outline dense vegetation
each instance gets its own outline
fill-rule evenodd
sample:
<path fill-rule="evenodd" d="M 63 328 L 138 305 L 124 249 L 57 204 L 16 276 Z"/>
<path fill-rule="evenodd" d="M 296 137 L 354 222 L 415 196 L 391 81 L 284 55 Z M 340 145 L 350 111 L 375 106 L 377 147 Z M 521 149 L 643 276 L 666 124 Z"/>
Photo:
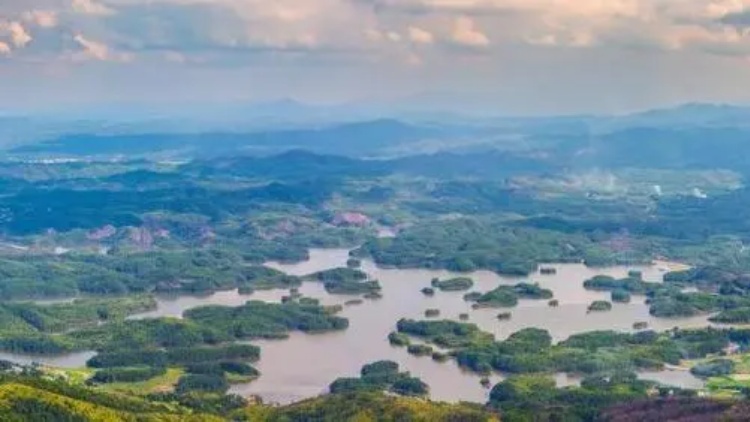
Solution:
<path fill-rule="evenodd" d="M 63 303 L 44 305 L 29 303 L 6 303 L 0 304 L 0 324 L 2 333 L 56 332 L 89 326 L 93 326 L 103 322 L 123 320 L 127 316 L 155 309 L 157 304 L 152 296 L 131 296 L 127 297 L 92 299 L 77 299 L 70 303 Z"/>
<path fill-rule="evenodd" d="M 110 368 L 97 371 L 89 380 L 92 383 L 112 383 L 123 382 L 127 383 L 144 381 L 166 373 L 166 368 L 159 366 L 144 366 L 146 367 L 124 368 Z"/>
<path fill-rule="evenodd" d="M 629 302 L 631 294 L 647 295 L 651 314 L 658 317 L 686 317 L 704 314 L 718 313 L 710 317 L 711 321 L 721 323 L 742 323 L 748 320 L 747 310 L 750 306 L 750 286 L 742 272 L 720 269 L 710 267 L 699 267 L 686 271 L 666 273 L 664 283 L 644 282 L 640 276 L 635 274 L 620 280 L 607 276 L 596 276 L 584 282 L 584 286 L 589 290 L 610 291 L 613 302 Z M 684 287 L 697 287 L 698 291 L 683 292 Z"/>
<path fill-rule="evenodd" d="M 318 306 L 312 306 L 290 303 L 279 305 L 256 301 L 251 301 L 244 305 L 236 308 L 217 306 L 205 307 L 188 310 L 185 314 L 186 319 L 206 327 L 211 327 L 213 333 L 225 338 L 249 339 L 256 338 L 276 338 L 285 336 L 291 331 L 318 332 L 347 329 L 349 320 L 331 315 L 331 310 Z"/>
<path fill-rule="evenodd" d="M 730 343 L 746 345 L 750 342 L 750 330 L 719 330 L 710 328 L 697 330 L 676 330 L 666 333 L 657 333 L 653 331 L 642 331 L 632 334 L 604 331 L 577 334 L 558 344 L 553 344 L 551 336 L 547 331 L 535 328 L 525 329 L 512 334 L 504 341 L 495 341 L 491 335 L 480 331 L 475 324 L 449 321 L 419 321 L 401 320 L 398 324 L 399 333 L 413 336 L 452 350 L 458 364 L 468 369 L 481 373 L 496 371 L 514 374 L 540 373 L 607 374 L 626 371 L 662 369 L 665 364 L 677 365 L 684 359 L 696 359 L 719 353 Z M 409 344 L 409 339 L 392 334 L 391 343 Z"/>
<path fill-rule="evenodd" d="M 176 252 L 162 251 L 158 252 L 118 254 L 105 256 L 87 255 L 46 256 L 17 260 L 0 260 L 0 298 L 8 300 L 53 297 L 67 297 L 81 294 L 96 295 L 111 295 L 148 292 L 173 292 L 196 293 L 243 287 L 255 289 L 286 288 L 300 285 L 300 279 L 265 267 L 247 265 L 247 259 L 253 259 L 251 250 L 243 252 L 247 257 L 226 249 L 211 248 Z"/>
<path fill-rule="evenodd" d="M 0 304 L 0 350 L 23 353 L 40 354 L 56 354 L 79 348 L 75 341 L 62 333 L 69 333 L 73 330 L 95 329 L 101 323 L 123 323 L 125 317 L 137 313 L 154 309 L 157 303 L 151 296 L 131 296 L 133 297 L 106 299 L 78 299 L 73 302 L 47 305 L 38 305 L 30 303 L 10 303 Z"/>
<path fill-rule="evenodd" d="M 225 394 L 230 384 L 262 375 L 250 364 L 260 358 L 260 348 L 236 341 L 287 337 L 292 330 L 310 333 L 346 329 L 349 321 L 294 290 L 279 304 L 252 302 L 236 307 L 212 306 L 188 310 L 182 319 L 127 320 L 128 316 L 154 308 L 157 293 L 195 294 L 237 289 L 246 294 L 263 289 L 295 289 L 306 279 L 324 283 L 327 293 L 380 297 L 380 284 L 359 269 L 364 257 L 390 267 L 444 269 L 465 273 L 481 269 L 512 275 L 530 275 L 547 262 L 582 262 L 590 266 L 646 263 L 657 257 L 683 260 L 694 265 L 691 270 L 666 274 L 664 284 L 647 282 L 636 271 L 621 279 L 599 276 L 585 282 L 587 289 L 609 292 L 612 302 L 628 303 L 634 295 L 645 295 L 652 315 L 662 317 L 709 315 L 712 322 L 731 324 L 750 322 L 750 254 L 744 246 L 750 237 L 750 189 L 742 186 L 741 176 L 715 167 L 748 173 L 740 158 L 722 158 L 712 148 L 715 135 L 720 152 L 729 144 L 741 152 L 744 130 L 703 128 L 700 136 L 653 128 L 592 135 L 589 123 L 546 121 L 524 135 L 525 142 L 506 151 L 409 157 L 386 160 L 360 160 L 295 151 L 276 156 L 203 159 L 184 164 L 114 161 L 47 164 L 28 162 L 0 163 L 0 350 L 47 355 L 79 350 L 97 350 L 85 372 L 97 390 L 32 376 L 7 374 L 0 384 L 0 419 L 84 420 L 88 417 L 109 420 L 211 420 L 212 416 L 266 420 L 341 420 L 346 418 L 408 420 L 486 420 L 495 414 L 479 407 L 445 405 L 381 395 L 382 391 L 406 395 L 425 395 L 428 387 L 387 361 L 367 365 L 358 378 L 336 380 L 333 395 L 283 407 L 247 406 L 243 399 Z M 744 364 L 731 357 L 718 357 L 728 344 L 747 349 L 750 336 L 744 329 L 581 333 L 555 345 L 547 331 L 532 328 L 516 332 L 501 342 L 467 322 L 401 320 L 387 340 L 413 354 L 449 360 L 478 373 L 497 371 L 513 375 L 493 389 L 489 405 L 507 420 L 596 420 L 602 411 L 616 421 L 626 403 L 655 393 L 649 384 L 634 380 L 630 371 L 659 368 L 697 358 L 691 372 L 712 381 L 730 376 Z M 354 154 L 368 127 L 355 126 L 315 131 L 255 134 L 248 142 L 270 149 L 306 142 L 322 150 Z M 351 247 L 361 245 L 343 267 L 295 278 L 261 265 L 268 261 L 298 262 L 307 258 L 310 247 Z M 552 292 L 530 282 L 465 295 L 477 307 L 512 307 L 523 299 L 551 300 Z M 378 122 L 391 140 L 371 140 L 381 146 L 396 147 L 396 139 L 445 133 L 391 122 Z M 168 388 L 147 397 L 109 396 L 100 391 L 128 384 L 133 388 L 161 378 L 169 379 Z M 468 276 L 436 281 L 422 293 L 469 290 L 474 284 Z M 83 134 L 45 145 L 52 150 L 86 152 L 94 145 Z M 557 389 L 547 375 L 559 372 L 588 375 L 580 388 Z M 146 135 L 114 137 L 91 151 L 130 150 Z M 17 300 L 82 297 L 71 303 L 35 304 Z M 217 151 L 247 141 L 240 135 L 216 135 L 225 141 Z M 394 229 L 395 238 L 375 238 L 381 225 Z M 174 145 L 176 138 L 155 135 L 157 145 Z M 741 382 L 727 377 L 735 394 L 742 394 Z M 610 309 L 610 302 L 592 303 L 592 310 Z M 703 404 L 729 411 L 734 406 L 711 402 Z M 346 149 L 335 137 L 348 135 Z M 690 402 L 685 408 L 696 409 L 702 402 Z M 654 412 L 646 403 L 637 412 Z M 654 168 L 625 168 L 646 163 Z M 505 122 L 516 131 L 523 124 Z"/>
<path fill-rule="evenodd" d="M 438 268 L 464 272 L 479 269 L 489 269 L 502 274 L 527 275 L 536 271 L 539 264 L 546 262 L 572 262 L 585 261 L 592 265 L 639 262 L 639 258 L 633 259 L 618 255 L 585 236 L 574 236 L 551 231 L 509 226 L 501 221 L 463 218 L 455 220 L 421 224 L 406 230 L 396 238 L 374 239 L 367 242 L 357 253 L 361 255 L 371 256 L 379 264 L 407 268 L 417 267 Z"/>
<path fill-rule="evenodd" d="M 492 340 L 492 336 L 481 332 L 476 325 L 447 320 L 437 321 L 418 321 L 403 319 L 397 322 L 398 333 L 405 334 L 421 338 L 429 342 L 445 348 L 455 348 Z M 391 343 L 396 339 L 403 339 L 395 334 Z"/>
<path fill-rule="evenodd" d="M 402 397 L 385 396 L 374 392 L 359 392 L 355 393 L 339 394 L 316 398 L 283 407 L 252 407 L 244 413 L 249 420 L 275 422 L 320 420 L 325 422 L 348 421 L 383 421 L 392 422 L 405 420 L 419 422 L 495 422 L 500 420 L 498 415 L 479 406 L 467 404 L 449 404 Z"/>
<path fill-rule="evenodd" d="M 336 380 L 331 384 L 329 389 L 332 394 L 367 391 L 389 391 L 395 394 L 406 396 L 426 396 L 429 392 L 429 387 L 418 378 L 411 377 L 409 373 L 399 371 L 399 365 L 392 361 L 380 361 L 368 364 L 362 367 L 359 378 L 340 378 Z"/>
<path fill-rule="evenodd" d="M 376 293 L 382 288 L 376 280 L 368 280 L 369 276 L 363 271 L 353 268 L 346 268 L 337 268 L 323 271 L 307 276 L 306 278 L 313 279 L 324 283 L 326 291 L 331 294 L 357 295 L 362 294 L 364 295 Z"/>
<path fill-rule="evenodd" d="M 607 301 L 598 300 L 591 303 L 588 307 L 588 311 L 591 312 L 599 312 L 610 311 L 612 308 L 612 303 Z"/>
<path fill-rule="evenodd" d="M 216 306 L 190 309 L 183 320 L 165 318 L 136 320 L 123 320 L 122 315 L 148 309 L 153 306 L 153 299 L 149 297 L 140 298 L 101 300 L 80 300 L 70 304 L 48 305 L 44 306 L 6 305 L 12 310 L 19 306 L 25 311 L 15 315 L 7 311 L 1 314 L 7 324 L 3 326 L 0 348 L 8 351 L 41 354 L 56 354 L 72 350 L 117 351 L 123 347 L 131 351 L 126 358 L 138 360 L 140 351 L 150 356 L 144 363 L 152 363 L 152 358 L 158 362 L 174 348 L 183 348 L 198 353 L 194 348 L 206 345 L 211 346 L 241 339 L 264 338 L 283 338 L 291 331 L 315 332 L 347 329 L 348 320 L 331 314 L 339 309 L 330 309 L 314 304 L 305 304 L 294 301 L 282 304 L 275 304 L 253 301 L 236 308 Z M 106 315 L 109 319 L 102 319 L 102 315 Z M 167 352 L 159 351 L 167 347 Z"/>
<path fill-rule="evenodd" d="M 541 375 L 525 375 L 513 376 L 495 386 L 491 392 L 488 407 L 466 404 L 452 405 L 399 396 L 387 396 L 376 390 L 396 379 L 408 379 L 408 375 L 398 373 L 398 366 L 392 362 L 383 361 L 363 366 L 361 378 L 353 379 L 355 385 L 366 378 L 379 386 L 355 387 L 344 381 L 334 383 L 347 388 L 336 393 L 285 406 L 249 405 L 240 399 L 220 400 L 215 390 L 225 387 L 210 377 L 193 375 L 182 379 L 180 385 L 195 387 L 179 396 L 171 394 L 154 394 L 147 396 L 108 393 L 69 383 L 65 380 L 44 378 L 26 368 L 22 373 L 9 372 L 0 376 L 0 418 L 11 421 L 39 420 L 122 421 L 138 420 L 149 421 L 210 421 L 243 420 L 276 422 L 294 420 L 371 420 L 455 421 L 598 420 L 626 421 L 633 420 L 678 420 L 682 417 L 690 417 L 694 420 L 740 420 L 746 411 L 746 403 L 729 400 L 697 399 L 687 392 L 670 389 L 652 389 L 652 383 L 635 380 L 634 374 L 620 373 L 607 377 L 589 377 L 583 380 L 580 387 L 556 388 L 552 378 Z"/>
<path fill-rule="evenodd" d="M 460 277 L 444 280 L 436 279 L 432 280 L 431 285 L 436 288 L 442 291 L 461 291 L 468 290 L 474 285 L 473 280 L 467 277 Z"/>
<path fill-rule="evenodd" d="M 716 359 L 699 364 L 691 368 L 691 373 L 696 376 L 703 378 L 708 378 L 712 377 L 728 375 L 732 373 L 735 367 L 735 363 L 731 360 L 727 359 Z"/>
<path fill-rule="evenodd" d="M 487 307 L 515 307 L 520 299 L 546 300 L 553 298 L 553 294 L 552 290 L 541 288 L 538 284 L 520 283 L 514 286 L 501 286 L 489 292 L 482 294 L 480 293 L 468 294 L 464 297 L 466 301 L 475 302 L 474 308 Z"/>
<path fill-rule="evenodd" d="M 536 420 L 541 421 L 568 420 L 575 421 L 596 420 L 602 410 L 619 403 L 648 398 L 649 383 L 638 381 L 633 374 L 626 373 L 607 377 L 591 377 L 583 380 L 580 387 L 573 387 L 558 389 L 552 377 L 536 375 L 521 375 L 511 377 L 495 386 L 490 393 L 490 405 L 500 410 L 503 420 L 514 421 Z"/>
<path fill-rule="evenodd" d="M 322 420 L 326 421 L 375 419 L 380 420 L 451 421 L 497 421 L 497 415 L 479 406 L 442 404 L 406 397 L 390 397 L 378 392 L 352 392 L 330 395 L 287 406 L 249 405 L 239 397 L 226 396 L 225 400 L 215 392 L 225 386 L 210 377 L 193 375 L 180 380 L 180 385 L 187 389 L 178 395 L 164 393 L 141 396 L 108 393 L 71 383 L 61 379 L 49 379 L 26 369 L 20 374 L 12 371 L 0 375 L 0 419 L 10 421 L 135 421 L 157 421 L 216 422 L 234 420 L 266 421 L 271 422 L 294 420 Z"/>
<path fill-rule="evenodd" d="M 222 417 L 194 410 L 176 403 L 168 403 L 139 397 L 109 394 L 69 383 L 63 380 L 49 380 L 32 373 L 24 374 L 7 373 L 0 376 L 0 419 L 11 421 L 45 420 L 54 421 L 129 421 L 133 420 L 154 421 L 223 421 Z"/>

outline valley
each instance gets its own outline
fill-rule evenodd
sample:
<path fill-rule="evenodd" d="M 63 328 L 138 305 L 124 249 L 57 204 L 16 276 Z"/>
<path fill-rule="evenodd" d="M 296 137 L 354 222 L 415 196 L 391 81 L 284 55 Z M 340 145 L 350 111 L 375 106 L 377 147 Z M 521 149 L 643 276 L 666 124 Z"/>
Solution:
<path fill-rule="evenodd" d="M 270 419 L 286 412 L 343 411 L 342 396 L 366 406 L 392 406 L 469 415 L 523 421 L 530 413 L 589 420 L 615 406 L 658 400 L 741 400 L 750 388 L 745 360 L 750 353 L 750 269 L 748 197 L 743 170 L 730 162 L 682 163 L 649 161 L 649 167 L 630 167 L 615 154 L 623 140 L 615 138 L 595 153 L 608 159 L 592 165 L 569 144 L 547 143 L 544 135 L 520 147 L 395 156 L 386 153 L 394 146 L 406 151 L 421 136 L 485 136 L 491 128 L 468 132 L 460 128 L 419 130 L 388 122 L 244 139 L 236 134 L 212 154 L 196 153 L 210 136 L 193 138 L 188 156 L 163 151 L 156 162 L 128 149 L 150 135 L 117 140 L 90 156 L 72 160 L 59 157 L 86 152 L 93 138 L 71 138 L 30 148 L 13 149 L 12 154 L 33 157 L 0 162 L 0 356 L 7 381 L 41 389 L 81 389 L 89 394 L 123 394 L 148 406 L 221 417 Z M 381 125 L 390 142 L 339 148 L 343 134 Z M 271 155 L 246 154 L 263 142 Z M 309 140 L 309 150 L 292 149 Z"/>

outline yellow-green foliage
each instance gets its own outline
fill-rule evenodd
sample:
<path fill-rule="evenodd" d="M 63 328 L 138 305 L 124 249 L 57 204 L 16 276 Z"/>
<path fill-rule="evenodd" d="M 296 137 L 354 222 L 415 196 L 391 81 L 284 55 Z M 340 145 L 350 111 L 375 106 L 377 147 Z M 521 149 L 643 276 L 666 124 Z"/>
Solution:
<path fill-rule="evenodd" d="M 204 422 L 220 422 L 221 418 L 205 415 L 175 414 L 163 413 L 137 413 L 114 409 L 87 401 L 72 398 L 59 394 L 19 383 L 10 382 L 0 385 L 0 420 L 7 422 L 44 421 L 101 422 L 137 421 L 142 422 L 169 422 L 173 421 Z"/>
<path fill-rule="evenodd" d="M 111 421 L 124 420 L 117 412 L 107 408 L 101 407 L 85 402 L 50 393 L 23 385 L 10 383 L 0 387 L 0 414 L 3 418 L 9 418 L 19 420 L 26 418 L 29 420 L 58 419 L 101 421 Z"/>
<path fill-rule="evenodd" d="M 153 393 L 168 392 L 173 391 L 178 380 L 184 373 L 183 369 L 175 368 L 169 368 L 164 375 L 155 377 L 146 381 L 127 383 L 115 383 L 105 384 L 100 387 L 105 390 L 127 393 L 137 395 L 141 395 Z"/>
<path fill-rule="evenodd" d="M 734 369 L 732 374 L 724 376 L 718 376 L 709 378 L 706 385 L 708 392 L 714 397 L 742 397 L 744 393 L 750 386 L 750 354 L 743 354 L 726 357 L 735 363 Z M 696 360 L 688 364 L 697 364 L 706 360 Z"/>
<path fill-rule="evenodd" d="M 390 396 L 379 392 L 361 392 L 327 395 L 286 406 L 253 405 L 235 410 L 216 408 L 212 410 L 196 410 L 212 408 L 210 404 L 202 406 L 204 399 L 210 401 L 211 397 L 196 396 L 191 400 L 177 402 L 169 400 L 161 401 L 128 392 L 112 392 L 69 383 L 60 379 L 41 378 L 35 375 L 4 374 L 0 376 L 0 422 L 51 421 L 84 422 L 218 422 L 236 420 L 255 422 L 290 422 L 297 421 L 338 422 L 342 421 L 371 422 L 405 421 L 414 422 L 499 422 L 498 416 L 479 405 L 438 403 L 423 399 Z"/>
<path fill-rule="evenodd" d="M 253 406 L 246 410 L 242 416 L 251 421 L 278 422 L 313 420 L 323 422 L 338 422 L 345 421 L 368 422 L 408 421 L 417 422 L 436 422 L 447 421 L 480 422 L 499 421 L 498 417 L 478 406 L 463 404 L 457 405 L 433 402 L 421 399 L 386 396 L 381 393 L 353 393 L 351 394 L 329 395 L 282 407 Z"/>

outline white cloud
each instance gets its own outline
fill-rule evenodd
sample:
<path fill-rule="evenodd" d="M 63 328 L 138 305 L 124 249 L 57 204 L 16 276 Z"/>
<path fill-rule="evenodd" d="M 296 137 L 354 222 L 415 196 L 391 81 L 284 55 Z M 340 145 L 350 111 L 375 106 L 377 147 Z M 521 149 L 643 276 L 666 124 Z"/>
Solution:
<path fill-rule="evenodd" d="M 433 34 L 425 30 L 418 27 L 411 26 L 408 29 L 409 38 L 411 42 L 418 44 L 431 44 L 434 42 L 434 38 Z"/>
<path fill-rule="evenodd" d="M 99 16 L 107 16 L 115 14 L 116 10 L 102 4 L 98 3 L 94 0 L 72 0 L 72 7 L 75 12 L 83 14 Z"/>
<path fill-rule="evenodd" d="M 551 48 L 579 48 L 603 46 L 618 48 L 630 47 L 693 51 L 711 54 L 729 49 L 736 51 L 744 44 L 750 51 L 750 30 L 744 35 L 746 39 L 740 41 L 726 33 L 721 23 L 722 18 L 732 14 L 750 13 L 750 0 L 369 0 L 385 19 L 423 21 L 420 26 L 428 28 L 433 33 L 453 32 L 452 41 L 463 45 L 488 47 L 492 39 L 512 44 L 524 43 Z M 456 20 L 460 23 L 447 23 Z"/>
<path fill-rule="evenodd" d="M 108 60 L 110 55 L 108 46 L 102 43 L 96 42 L 88 39 L 80 34 L 74 35 L 74 39 L 84 51 L 86 55 L 90 57 L 95 59 L 104 61 Z"/>
<path fill-rule="evenodd" d="M 455 20 L 451 36 L 451 40 L 457 44 L 469 47 L 487 47 L 490 43 L 488 36 L 478 29 L 475 23 L 471 18 L 464 16 L 460 16 Z M 457 1 L 455 0 L 445 0 L 448 1 Z"/>
<path fill-rule="evenodd" d="M 17 48 L 21 48 L 27 45 L 33 39 L 21 23 L 17 22 L 11 22 L 9 29 L 11 34 L 11 39 L 13 43 Z"/>
<path fill-rule="evenodd" d="M 40 27 L 47 28 L 52 28 L 57 26 L 58 22 L 58 12 L 51 10 L 32 10 L 23 13 L 23 17 L 24 21 L 32 23 Z"/>
<path fill-rule="evenodd" d="M 745 57 L 750 61 L 750 0 L 0 0 L 0 55 L 11 55 L 12 60 L 2 60 L 2 72 L 14 70 L 34 87 L 40 84 L 28 70 L 68 66 L 70 60 L 121 62 L 139 58 L 125 70 L 120 66 L 99 66 L 69 75 L 114 75 L 130 82 L 137 92 L 147 75 L 159 75 L 157 87 L 163 82 L 162 65 L 176 75 L 183 70 L 200 82 L 184 92 L 214 84 L 233 93 L 240 84 L 276 94 L 276 90 L 319 90 L 323 96 L 392 92 L 442 90 L 503 91 L 508 102 L 531 103 L 538 86 L 545 86 L 545 95 L 568 107 L 609 102 L 611 107 L 630 107 L 642 98 L 665 100 L 710 94 L 729 99 L 745 95 L 735 88 L 748 85 L 750 78 Z M 487 54 L 461 54 L 461 46 Z M 481 60 L 481 66 L 466 66 L 466 60 Z M 232 81 L 222 75 L 237 71 L 238 79 Z M 383 84 L 361 84 L 361 80 L 377 80 Z M 19 26 L 10 33 L 10 22 L 17 22 Z M 336 89 L 328 88 L 332 74 Z M 13 88 L 16 81 L 0 88 Z M 144 69 L 136 75 L 131 69 Z M 594 85 L 601 89 L 582 89 Z"/>
<path fill-rule="evenodd" d="M 4 22 L 0 20 L 0 35 L 4 35 L 8 37 L 13 46 L 17 48 L 23 48 L 34 39 L 32 37 L 27 31 L 23 25 L 19 22 L 15 21 Z"/>
<path fill-rule="evenodd" d="M 82 48 L 82 53 L 73 57 L 77 59 L 93 59 L 101 61 L 122 62 L 128 62 L 132 60 L 132 56 L 130 54 L 114 52 L 106 44 L 92 40 L 80 34 L 76 34 L 73 39 Z"/>
<path fill-rule="evenodd" d="M 438 56 L 450 61 L 451 48 L 439 48 L 444 44 L 489 50 L 503 46 L 524 46 L 537 50 L 608 48 L 617 50 L 647 49 L 750 56 L 750 29 L 745 33 L 724 21 L 726 16 L 750 11 L 750 0 L 180 0 L 0 0 L 0 20 L 6 19 L 5 27 L 0 27 L 0 39 L 14 49 L 24 47 L 37 37 L 28 54 L 49 53 L 55 48 L 62 57 L 72 36 L 71 31 L 80 31 L 103 47 L 112 61 L 114 49 L 122 54 L 158 56 L 170 52 L 189 57 L 188 63 L 217 61 L 242 55 L 247 58 L 256 52 L 288 52 L 299 57 L 332 52 L 359 55 L 369 61 L 386 60 L 416 51 L 431 63 Z M 87 57 L 100 57 L 102 49 L 94 48 Z M 11 34 L 10 21 L 16 23 Z"/>

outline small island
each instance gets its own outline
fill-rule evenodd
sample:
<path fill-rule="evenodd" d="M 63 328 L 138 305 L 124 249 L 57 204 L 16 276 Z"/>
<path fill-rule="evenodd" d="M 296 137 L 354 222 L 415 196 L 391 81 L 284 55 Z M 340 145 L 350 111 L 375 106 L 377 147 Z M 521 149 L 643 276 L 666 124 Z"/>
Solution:
<path fill-rule="evenodd" d="M 445 292 L 456 291 L 462 291 L 469 290 L 474 284 L 473 280 L 469 278 L 465 277 L 459 277 L 446 280 L 441 280 L 437 278 L 433 279 L 431 283 L 433 287 Z"/>
<path fill-rule="evenodd" d="M 431 346 L 422 344 L 412 344 L 407 346 L 407 353 L 417 356 L 425 356 L 432 355 L 433 349 Z"/>
<path fill-rule="evenodd" d="M 378 291 L 372 291 L 368 293 L 367 292 L 364 296 L 363 294 L 363 298 L 370 300 L 378 300 L 383 298 L 382 294 Z"/>
<path fill-rule="evenodd" d="M 631 299 L 631 295 L 627 290 L 621 289 L 616 289 L 611 292 L 611 301 L 617 303 L 630 303 Z"/>
<path fill-rule="evenodd" d="M 599 300 L 601 301 L 595 301 L 590 304 L 588 308 L 588 312 L 599 312 L 610 311 L 612 308 L 612 304 L 607 301 L 603 301 Z"/>
<path fill-rule="evenodd" d="M 635 322 L 633 325 L 633 329 L 638 330 L 644 330 L 648 328 L 649 324 L 646 322 L 640 321 L 642 322 Z"/>
<path fill-rule="evenodd" d="M 410 339 L 408 335 L 400 332 L 391 332 L 388 337 L 388 341 L 392 346 L 401 347 L 405 347 L 411 345 Z"/>
<path fill-rule="evenodd" d="M 412 377 L 408 372 L 401 372 L 398 363 L 391 361 L 380 361 L 362 366 L 359 378 L 338 378 L 328 387 L 331 394 L 353 393 L 367 391 L 386 391 L 395 395 L 420 397 L 425 396 L 429 393 L 429 387 L 423 381 L 418 378 Z"/>
<path fill-rule="evenodd" d="M 325 286 L 326 291 L 331 294 L 352 295 L 358 295 L 360 294 L 369 295 L 380 291 L 381 287 L 378 281 L 374 280 L 369 280 L 368 274 L 360 270 L 351 268 L 336 268 L 328 270 L 322 271 L 309 275 L 305 278 L 323 282 Z"/>
<path fill-rule="evenodd" d="M 540 274 L 545 275 L 553 275 L 557 274 L 557 272 L 556 268 L 552 267 L 542 267 L 540 270 Z"/>
<path fill-rule="evenodd" d="M 433 361 L 441 363 L 446 362 L 451 359 L 451 356 L 447 354 L 440 352 L 433 352 L 432 357 Z"/>
<path fill-rule="evenodd" d="M 715 315 L 710 317 L 709 321 L 716 323 L 725 324 L 746 324 L 750 323 L 750 307 L 741 307 L 737 308 L 724 310 Z"/>
<path fill-rule="evenodd" d="M 463 296 L 466 301 L 475 302 L 473 309 L 488 308 L 515 307 L 520 299 L 541 300 L 553 298 L 553 291 L 543 288 L 538 284 L 520 283 L 514 286 L 501 286 L 491 291 L 484 294 L 473 292 Z"/>
<path fill-rule="evenodd" d="M 486 308 L 515 307 L 518 303 L 519 298 L 511 286 L 502 286 L 480 296 L 476 301 L 475 306 L 478 308 L 488 307 Z"/>
<path fill-rule="evenodd" d="M 424 314 L 425 314 L 425 317 L 430 318 L 435 318 L 439 316 L 440 316 L 440 310 L 438 309 L 427 309 Z"/>
<path fill-rule="evenodd" d="M 475 302 L 479 300 L 483 295 L 481 292 L 471 292 L 464 295 L 463 299 L 468 302 Z"/>

